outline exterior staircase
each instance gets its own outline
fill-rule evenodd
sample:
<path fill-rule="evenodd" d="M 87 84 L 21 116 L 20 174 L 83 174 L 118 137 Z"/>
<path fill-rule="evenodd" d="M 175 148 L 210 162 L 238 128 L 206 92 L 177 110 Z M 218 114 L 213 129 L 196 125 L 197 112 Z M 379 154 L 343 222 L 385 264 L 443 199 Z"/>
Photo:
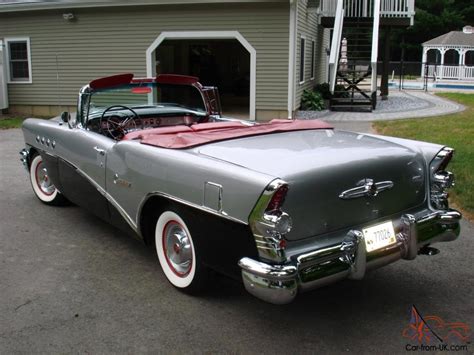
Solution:
<path fill-rule="evenodd" d="M 380 27 L 387 26 L 395 27 L 412 25 L 414 17 L 414 0 L 320 0 L 318 11 L 320 16 L 319 21 L 323 27 L 333 28 L 333 33 L 330 51 L 329 64 L 329 84 L 332 97 L 330 101 L 330 110 L 341 111 L 371 111 L 376 108 L 377 98 L 377 68 L 379 33 Z"/>
<path fill-rule="evenodd" d="M 376 105 L 376 96 L 371 87 L 372 69 L 371 63 L 372 49 L 372 28 L 373 24 L 369 21 L 362 21 L 362 20 L 354 26 L 344 28 L 342 32 L 342 50 L 336 75 L 336 83 L 330 103 L 331 110 L 336 111 L 372 111 Z M 347 51 L 344 50 L 346 46 Z"/>

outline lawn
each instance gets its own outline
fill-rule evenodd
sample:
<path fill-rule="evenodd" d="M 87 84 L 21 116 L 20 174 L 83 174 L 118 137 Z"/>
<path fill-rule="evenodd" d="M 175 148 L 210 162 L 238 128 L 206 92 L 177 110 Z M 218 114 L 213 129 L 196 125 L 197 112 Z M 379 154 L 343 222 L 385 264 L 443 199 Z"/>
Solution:
<path fill-rule="evenodd" d="M 465 111 L 458 113 L 444 116 L 392 121 L 382 121 L 374 122 L 373 126 L 377 132 L 381 134 L 425 141 L 432 142 L 449 146 L 456 150 L 455 156 L 449 166 L 449 170 L 455 174 L 456 180 L 456 185 L 450 192 L 451 201 L 458 207 L 472 220 L 474 219 L 474 94 L 448 93 L 444 93 L 439 96 L 461 103 L 467 107 Z"/>
<path fill-rule="evenodd" d="M 23 117 L 5 117 L 7 118 L 0 117 L 0 129 L 4 129 L 17 128 L 21 127 L 21 125 L 24 119 Z"/>

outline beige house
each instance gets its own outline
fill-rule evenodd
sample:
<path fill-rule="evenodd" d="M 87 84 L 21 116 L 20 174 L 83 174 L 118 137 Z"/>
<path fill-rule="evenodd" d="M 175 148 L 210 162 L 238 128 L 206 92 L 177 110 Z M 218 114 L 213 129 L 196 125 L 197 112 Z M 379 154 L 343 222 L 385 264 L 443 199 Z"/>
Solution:
<path fill-rule="evenodd" d="M 0 0 L 0 67 L 0 108 L 35 115 L 54 115 L 68 106 L 73 110 L 79 88 L 92 79 L 117 73 L 132 72 L 138 77 L 151 76 L 164 72 L 199 76 L 203 84 L 219 86 L 224 113 L 230 115 L 239 113 L 258 120 L 292 117 L 300 105 L 302 91 L 318 83 L 327 81 L 329 30 L 320 26 L 317 11 L 318 2 L 307 0 L 142 0 L 135 1 L 77 0 L 30 1 Z"/>

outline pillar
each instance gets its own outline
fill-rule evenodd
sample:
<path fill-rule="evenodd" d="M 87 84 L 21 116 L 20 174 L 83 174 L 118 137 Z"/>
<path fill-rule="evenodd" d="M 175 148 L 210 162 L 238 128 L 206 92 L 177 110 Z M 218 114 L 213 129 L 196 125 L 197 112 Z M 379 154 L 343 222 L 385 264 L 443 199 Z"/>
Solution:
<path fill-rule="evenodd" d="M 423 78 L 425 74 L 425 68 L 427 64 L 426 65 L 427 59 L 427 53 L 429 49 L 430 48 L 423 47 L 422 62 L 421 73 L 421 77 Z"/>
<path fill-rule="evenodd" d="M 457 49 L 457 50 L 459 54 L 459 60 L 458 75 L 458 79 L 460 80 L 464 79 L 464 67 L 465 53 L 465 49 L 461 48 L 459 49 Z"/>
<path fill-rule="evenodd" d="M 445 58 L 446 48 L 439 48 L 438 50 L 440 51 L 441 55 L 441 60 L 440 65 L 437 70 L 437 79 L 443 79 L 444 75 L 444 64 Z"/>
<path fill-rule="evenodd" d="M 382 68 L 381 85 L 381 94 L 382 100 L 387 100 L 389 92 L 388 85 L 389 72 L 390 50 L 390 45 L 391 27 L 387 27 L 384 32 L 384 52 Z"/>

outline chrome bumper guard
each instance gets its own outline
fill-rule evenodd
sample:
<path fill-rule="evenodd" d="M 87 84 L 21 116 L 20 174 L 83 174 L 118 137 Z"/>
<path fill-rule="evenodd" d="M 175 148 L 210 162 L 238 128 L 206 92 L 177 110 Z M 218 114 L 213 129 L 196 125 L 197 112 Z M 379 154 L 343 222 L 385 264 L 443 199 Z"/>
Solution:
<path fill-rule="evenodd" d="M 402 258 L 409 260 L 415 259 L 420 248 L 434 242 L 448 241 L 455 240 L 458 236 L 460 231 L 459 222 L 462 216 L 458 211 L 451 210 L 447 211 L 437 211 L 417 218 L 413 215 L 402 215 L 396 235 L 397 242 L 383 249 L 375 252 L 367 253 L 363 233 L 357 230 L 352 230 L 347 233 L 340 243 L 293 257 L 286 264 L 270 264 L 245 257 L 238 262 L 241 269 L 244 286 L 249 293 L 267 302 L 278 304 L 285 304 L 291 302 L 296 296 L 298 292 L 313 289 L 346 278 L 358 280 L 363 278 L 367 270 L 383 266 Z"/>
<path fill-rule="evenodd" d="M 26 149 L 22 149 L 19 153 L 21 157 L 20 160 L 22 163 L 24 167 L 28 172 L 29 170 L 29 158 L 30 160 L 29 151 Z"/>

